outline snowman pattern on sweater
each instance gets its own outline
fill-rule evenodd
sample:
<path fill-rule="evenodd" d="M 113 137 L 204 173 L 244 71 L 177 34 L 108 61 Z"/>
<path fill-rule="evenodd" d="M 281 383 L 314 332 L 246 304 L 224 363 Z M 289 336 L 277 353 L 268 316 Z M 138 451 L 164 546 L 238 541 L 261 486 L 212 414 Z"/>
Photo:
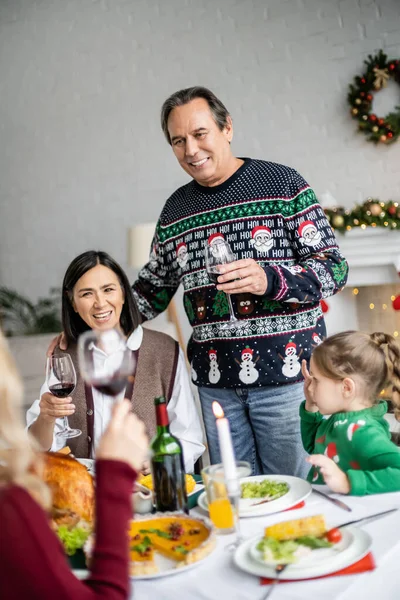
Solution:
<path fill-rule="evenodd" d="M 217 384 L 221 377 L 221 373 L 218 365 L 217 358 L 217 351 L 212 348 L 208 351 L 209 361 L 209 372 L 208 376 L 210 384 Z"/>
<path fill-rule="evenodd" d="M 302 349 L 298 355 L 297 352 L 297 346 L 293 341 L 289 341 L 285 348 L 285 356 L 281 357 L 283 361 L 282 374 L 288 378 L 292 378 L 297 376 L 300 372 L 301 368 L 300 360 L 299 360 L 302 353 Z"/>
<path fill-rule="evenodd" d="M 248 345 L 242 350 L 241 357 L 241 361 L 235 361 L 240 365 L 239 378 L 243 384 L 252 384 L 258 380 L 259 373 L 256 367 L 256 363 L 259 358 L 258 356 L 254 362 L 253 357 L 253 351 Z"/>

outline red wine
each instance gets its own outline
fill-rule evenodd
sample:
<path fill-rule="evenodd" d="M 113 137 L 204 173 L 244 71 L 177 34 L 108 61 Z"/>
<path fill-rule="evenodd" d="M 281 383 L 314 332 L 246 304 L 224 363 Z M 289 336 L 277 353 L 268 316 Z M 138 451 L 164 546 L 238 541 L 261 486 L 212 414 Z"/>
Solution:
<path fill-rule="evenodd" d="M 98 379 L 92 381 L 92 386 L 96 389 L 103 394 L 114 397 L 118 395 L 126 386 L 127 382 L 127 378 L 125 377 L 115 376 L 110 378 Z"/>
<path fill-rule="evenodd" d="M 210 281 L 216 285 L 218 282 L 218 278 L 220 275 L 221 274 L 217 271 L 207 271 L 208 277 Z"/>
<path fill-rule="evenodd" d="M 49 386 L 49 389 L 51 393 L 55 396 L 59 398 L 65 398 L 69 396 L 73 391 L 75 387 L 76 386 L 72 383 L 66 382 L 64 383 L 60 383 Z"/>
<path fill-rule="evenodd" d="M 161 512 L 172 511 L 182 511 L 188 513 L 187 495 L 185 481 L 185 472 L 182 463 L 181 454 L 172 454 L 160 456 L 152 460 L 152 473 L 156 498 L 156 509 Z"/>

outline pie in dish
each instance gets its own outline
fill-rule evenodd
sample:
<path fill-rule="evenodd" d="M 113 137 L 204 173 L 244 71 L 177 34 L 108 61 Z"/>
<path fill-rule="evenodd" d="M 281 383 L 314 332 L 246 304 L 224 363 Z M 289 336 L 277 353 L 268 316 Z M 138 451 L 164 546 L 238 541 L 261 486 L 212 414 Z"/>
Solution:
<path fill-rule="evenodd" d="M 149 517 L 137 517 L 130 525 L 129 535 L 131 567 L 130 572 L 132 576 L 146 575 L 160 572 L 155 559 L 157 553 L 173 561 L 177 568 L 197 562 L 206 557 L 215 548 L 215 533 L 212 525 L 204 520 L 177 513 L 157 513 Z"/>

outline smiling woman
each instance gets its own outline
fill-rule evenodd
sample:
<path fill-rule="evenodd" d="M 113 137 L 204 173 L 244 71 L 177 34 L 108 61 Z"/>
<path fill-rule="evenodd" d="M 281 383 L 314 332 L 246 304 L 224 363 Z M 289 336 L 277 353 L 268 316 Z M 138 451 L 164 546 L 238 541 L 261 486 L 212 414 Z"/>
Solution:
<path fill-rule="evenodd" d="M 80 373 L 76 347 L 79 336 L 85 331 L 92 330 L 106 331 L 114 328 L 120 331 L 135 359 L 134 384 L 121 391 L 116 400 L 126 396 L 132 401 L 132 409 L 144 422 L 150 439 L 155 433 L 156 426 L 153 402 L 155 397 L 164 396 L 168 402 L 167 407 L 171 430 L 180 440 L 184 449 L 186 472 L 193 472 L 194 463 L 204 450 L 201 427 L 191 390 L 183 354 L 175 340 L 160 332 L 142 329 L 138 311 L 129 282 L 123 270 L 107 253 L 88 251 L 75 258 L 67 269 L 63 282 L 62 319 L 68 352 L 71 356 L 77 375 L 77 384 L 72 397 L 58 398 L 51 394 L 46 384 L 42 386 L 40 399 L 34 402 L 27 415 L 27 422 L 31 432 L 45 449 L 58 450 L 65 444 L 65 438 L 58 439 L 56 435 L 61 425 L 63 416 L 67 416 L 71 427 L 82 430 L 82 436 L 67 440 L 72 452 L 77 458 L 93 458 L 101 435 L 109 422 L 114 399 L 103 394 L 98 390 L 85 385 Z M 113 354 L 95 346 L 93 354 L 95 368 L 102 370 L 107 363 L 113 360 Z M 55 354 L 61 350 L 57 346 Z"/>
<path fill-rule="evenodd" d="M 124 295 L 123 290 L 117 275 L 104 265 L 99 264 L 82 276 L 74 287 L 71 298 L 71 303 L 73 308 L 91 329 L 106 329 L 115 328 L 120 329 L 120 318 L 124 302 Z"/>

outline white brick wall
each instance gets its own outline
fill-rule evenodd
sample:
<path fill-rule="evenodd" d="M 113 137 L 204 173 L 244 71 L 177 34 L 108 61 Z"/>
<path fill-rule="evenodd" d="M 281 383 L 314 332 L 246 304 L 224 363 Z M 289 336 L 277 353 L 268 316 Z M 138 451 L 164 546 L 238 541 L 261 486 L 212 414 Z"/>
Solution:
<path fill-rule="evenodd" d="M 235 125 L 234 151 L 239 155 L 269 159 L 292 165 L 312 184 L 318 194 L 327 190 L 348 207 L 370 195 L 400 200 L 400 142 L 390 147 L 375 147 L 356 134 L 346 106 L 347 85 L 360 72 L 367 54 L 382 48 L 391 56 L 400 57 L 400 1 L 394 0 L 58 0 L 0 0 L 0 281 L 34 298 L 59 284 L 67 263 L 79 252 L 92 247 L 106 249 L 126 267 L 126 229 L 131 224 L 155 220 L 168 194 L 187 180 L 159 130 L 159 109 L 166 96 L 177 89 L 199 83 L 211 87 L 231 110 Z"/>

